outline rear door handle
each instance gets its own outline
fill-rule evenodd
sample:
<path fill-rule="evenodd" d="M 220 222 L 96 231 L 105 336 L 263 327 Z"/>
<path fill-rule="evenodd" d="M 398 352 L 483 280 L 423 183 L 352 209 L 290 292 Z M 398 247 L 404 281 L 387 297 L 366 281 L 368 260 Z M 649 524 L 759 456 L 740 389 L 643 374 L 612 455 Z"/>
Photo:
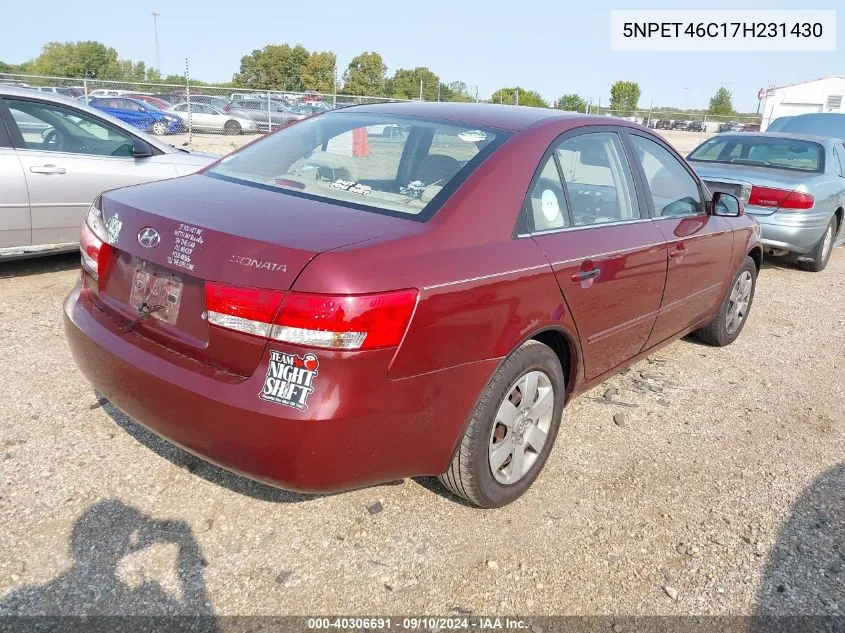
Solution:
<path fill-rule="evenodd" d="M 670 258 L 674 258 L 681 257 L 687 254 L 687 252 L 688 252 L 686 248 L 677 248 L 669 252 L 669 256 Z"/>
<path fill-rule="evenodd" d="M 571 275 L 571 280 L 576 283 L 594 279 L 600 275 L 600 269 L 594 267 L 594 269 L 583 271 L 579 271 Z"/>
<path fill-rule="evenodd" d="M 66 170 L 65 168 L 50 164 L 40 166 L 33 166 L 29 168 L 32 173 L 49 174 L 65 174 Z"/>

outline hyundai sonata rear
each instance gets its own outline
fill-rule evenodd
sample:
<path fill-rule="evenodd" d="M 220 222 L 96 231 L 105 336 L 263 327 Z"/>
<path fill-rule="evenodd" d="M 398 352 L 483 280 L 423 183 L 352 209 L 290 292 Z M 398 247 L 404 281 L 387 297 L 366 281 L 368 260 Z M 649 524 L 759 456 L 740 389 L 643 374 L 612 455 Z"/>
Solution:
<path fill-rule="evenodd" d="M 343 489 L 415 474 L 443 472 L 463 422 L 458 420 L 453 434 L 437 433 L 428 404 L 435 396 L 441 406 L 467 412 L 490 371 L 489 363 L 421 373 L 388 373 L 417 306 L 419 290 L 413 277 L 385 288 L 384 282 L 365 274 L 340 278 L 313 273 L 319 280 L 302 283 L 303 272 L 328 254 L 351 245 L 378 250 L 422 234 L 426 220 L 509 134 L 457 124 L 356 114 L 350 111 L 307 120 L 225 159 L 202 175 L 107 192 L 92 205 L 81 233 L 82 267 L 80 282 L 65 302 L 66 332 L 76 362 L 98 390 L 135 420 L 179 445 L 229 469 L 290 489 L 320 491 Z M 389 125 L 402 131 L 389 138 L 367 139 L 367 128 Z M 440 153 L 418 152 L 424 146 L 441 148 Z M 418 165 L 405 164 L 418 155 Z"/>

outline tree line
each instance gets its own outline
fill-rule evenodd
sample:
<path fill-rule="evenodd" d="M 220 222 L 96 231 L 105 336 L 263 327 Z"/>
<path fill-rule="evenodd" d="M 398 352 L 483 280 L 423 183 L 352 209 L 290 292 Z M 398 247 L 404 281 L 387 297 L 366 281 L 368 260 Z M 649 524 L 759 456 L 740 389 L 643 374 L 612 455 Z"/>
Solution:
<path fill-rule="evenodd" d="M 271 44 L 242 56 L 238 70 L 229 82 L 207 82 L 191 79 L 192 85 L 300 92 L 307 90 L 329 93 L 438 101 L 470 102 L 479 100 L 479 94 L 463 81 L 444 82 L 435 72 L 424 66 L 396 69 L 391 76 L 381 54 L 369 50 L 355 56 L 341 72 L 337 67 L 336 53 L 329 51 L 310 51 L 300 44 Z M 157 69 L 148 67 L 142 62 L 120 59 L 115 49 L 97 41 L 51 42 L 45 45 L 37 58 L 17 65 L 0 62 L 0 73 L 27 74 L 119 81 L 180 84 L 186 80 L 182 74 L 162 77 Z M 498 88 L 485 101 L 496 103 L 555 108 L 578 112 L 611 112 L 621 116 L 629 116 L 639 110 L 640 86 L 637 82 L 620 80 L 611 85 L 608 108 L 593 107 L 584 97 L 574 93 L 564 94 L 550 104 L 539 92 L 519 86 Z M 729 116 L 735 114 L 730 91 L 722 86 L 711 99 L 707 114 Z"/>

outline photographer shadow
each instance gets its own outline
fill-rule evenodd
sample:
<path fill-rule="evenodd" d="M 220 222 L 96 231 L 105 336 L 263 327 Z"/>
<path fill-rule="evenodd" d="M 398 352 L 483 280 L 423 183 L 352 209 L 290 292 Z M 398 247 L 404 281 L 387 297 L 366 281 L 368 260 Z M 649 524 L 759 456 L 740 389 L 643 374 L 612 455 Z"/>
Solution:
<path fill-rule="evenodd" d="M 157 520 L 117 500 L 105 500 L 94 504 L 76 521 L 69 539 L 73 560 L 73 567 L 56 578 L 41 585 L 24 586 L 9 593 L 0 602 L 0 618 L 7 620 L 16 616 L 48 620 L 52 617 L 83 616 L 87 618 L 102 616 L 132 616 L 143 618 L 180 615 L 191 626 L 190 630 L 211 633 L 217 630 L 204 582 L 204 567 L 206 563 L 187 523 L 173 520 Z M 178 580 L 178 591 L 169 592 L 158 582 L 144 578 L 130 584 L 120 578 L 119 564 L 122 560 L 156 544 L 177 545 L 178 552 L 175 572 Z M 129 622 L 125 620 L 120 628 L 125 629 Z"/>
<path fill-rule="evenodd" d="M 845 633 L 845 461 L 831 468 L 818 477 L 801 494 L 792 506 L 789 517 L 783 525 L 766 561 L 761 584 L 757 594 L 753 632 L 761 633 Z"/>

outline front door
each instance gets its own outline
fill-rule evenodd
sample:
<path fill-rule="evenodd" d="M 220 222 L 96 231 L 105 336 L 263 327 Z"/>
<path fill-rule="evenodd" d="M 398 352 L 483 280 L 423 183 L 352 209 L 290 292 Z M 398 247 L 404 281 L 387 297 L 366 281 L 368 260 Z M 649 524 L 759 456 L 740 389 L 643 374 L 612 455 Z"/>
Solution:
<path fill-rule="evenodd" d="M 587 379 L 594 378 L 624 363 L 642 350 L 652 329 L 664 290 L 667 264 L 666 241 L 658 227 L 648 216 L 647 206 L 639 202 L 632 173 L 617 130 L 611 127 L 594 132 L 567 134 L 550 151 L 533 185 L 529 198 L 529 223 L 534 239 L 549 259 L 566 302 L 572 313 L 581 340 L 585 375 Z"/>
<path fill-rule="evenodd" d="M 25 176 L 20 162 L 14 149 L 3 144 L 3 137 L 5 132 L 2 119 L 0 122 L 0 249 L 29 246 L 31 242 L 31 226 L 29 200 Z"/>
<path fill-rule="evenodd" d="M 707 214 L 706 201 L 698 181 L 679 157 L 666 145 L 636 132 L 629 132 L 628 137 L 634 158 L 643 178 L 655 221 L 668 243 L 668 269 L 665 293 L 656 322 L 646 347 L 657 344 L 690 327 L 716 311 L 724 291 L 723 287 L 730 267 L 734 235 L 728 219 Z"/>
<path fill-rule="evenodd" d="M 132 136 L 88 114 L 63 105 L 26 98 L 5 99 L 13 128 L 11 137 L 28 186 L 33 245 L 75 243 L 79 238 L 79 230 L 89 206 L 102 191 L 143 182 L 177 176 L 173 165 L 155 161 L 153 157 L 135 158 L 132 154 Z"/>

